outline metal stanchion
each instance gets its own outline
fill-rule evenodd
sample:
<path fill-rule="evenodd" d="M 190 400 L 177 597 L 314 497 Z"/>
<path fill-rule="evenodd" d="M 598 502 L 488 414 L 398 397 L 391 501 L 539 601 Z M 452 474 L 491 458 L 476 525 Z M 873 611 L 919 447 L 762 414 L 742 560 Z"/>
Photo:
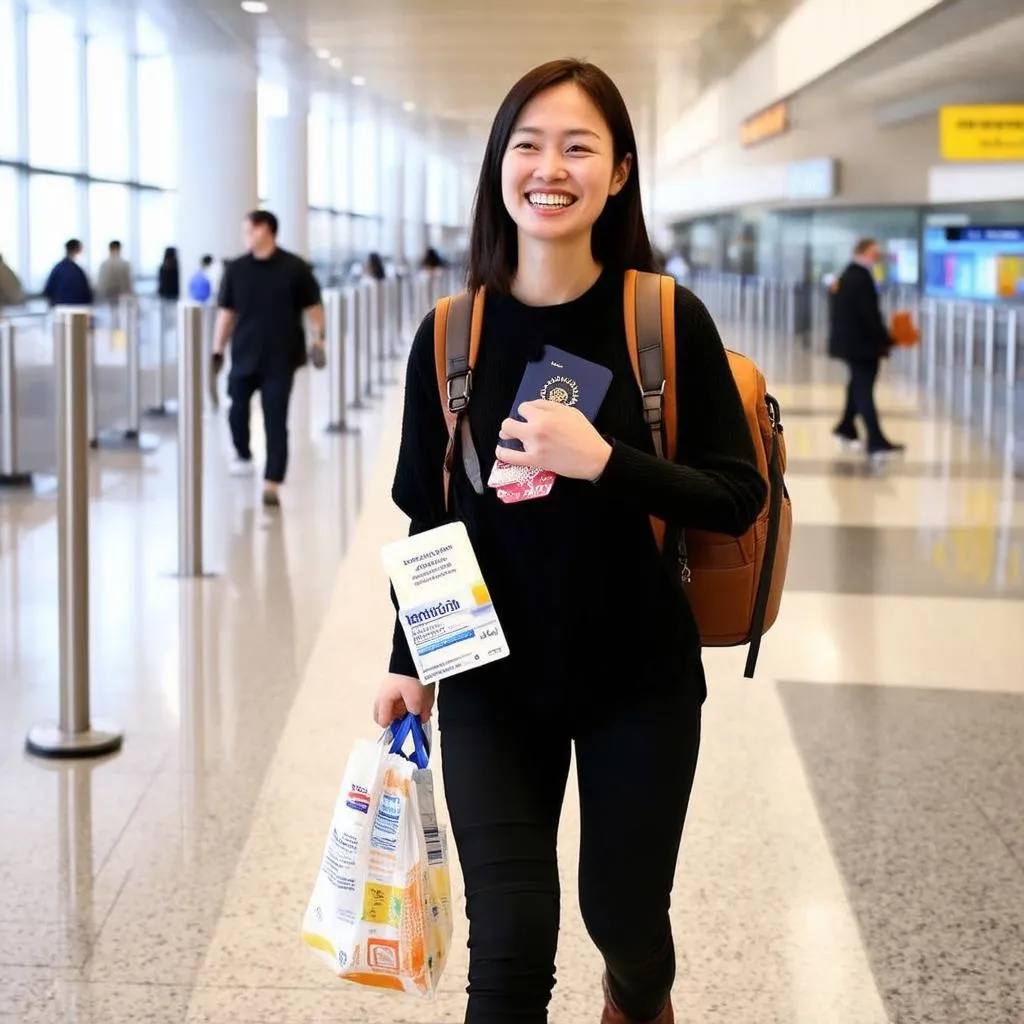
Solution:
<path fill-rule="evenodd" d="M 29 732 L 26 745 L 29 752 L 42 757 L 68 758 L 106 755 L 120 749 L 124 736 L 117 727 L 92 722 L 90 708 L 89 579 L 88 388 L 90 313 L 58 307 L 54 315 L 54 350 L 57 385 L 58 517 L 60 712 L 58 724 L 37 726 Z"/>
<path fill-rule="evenodd" d="M 362 341 L 363 322 L 366 316 L 364 296 L 360 286 L 356 285 L 347 289 L 347 329 L 346 334 L 353 352 L 353 372 L 354 398 L 348 407 L 354 410 L 366 410 L 368 406 L 364 399 Z"/>
<path fill-rule="evenodd" d="M 197 303 L 181 302 L 178 308 L 178 518 L 179 552 L 178 576 L 183 578 L 209 576 L 203 570 L 203 306 Z"/>
<path fill-rule="evenodd" d="M 376 328 L 378 347 L 378 381 L 382 388 L 391 387 L 397 385 L 398 381 L 389 375 L 387 370 L 390 354 L 389 334 L 390 336 L 389 293 L 386 279 L 382 281 L 377 281 L 374 286 L 376 309 Z"/>
<path fill-rule="evenodd" d="M 389 358 L 394 361 L 400 361 L 402 354 L 402 344 L 404 333 L 402 322 L 402 299 L 400 282 L 397 278 L 388 280 L 388 294 L 390 349 Z"/>
<path fill-rule="evenodd" d="M 363 397 L 371 401 L 376 397 L 373 382 L 373 337 L 376 320 L 374 299 L 375 293 L 373 285 L 369 282 L 365 282 L 361 285 L 362 297 L 359 321 L 360 334 L 357 340 L 357 346 L 363 350 L 364 366 L 365 368 Z"/>
<path fill-rule="evenodd" d="M 347 332 L 349 311 L 345 293 L 337 288 L 325 291 L 326 343 L 329 373 L 329 399 L 330 421 L 326 431 L 335 434 L 349 434 L 358 433 L 358 429 L 348 423 L 346 416 L 348 385 L 347 376 L 348 341 Z"/>
<path fill-rule="evenodd" d="M 220 399 L 218 375 L 214 373 L 211 364 L 216 323 L 217 309 L 216 305 L 203 305 L 203 340 L 204 386 L 209 402 L 211 410 L 218 411 L 220 407 Z"/>
<path fill-rule="evenodd" d="M 952 402 L 954 390 L 955 335 L 956 323 L 956 307 L 954 302 L 948 302 L 946 308 L 944 347 L 945 361 L 944 376 L 946 402 Z"/>
<path fill-rule="evenodd" d="M 168 300 L 160 299 L 158 309 L 158 362 L 156 374 L 156 391 L 157 399 L 155 405 L 146 410 L 147 416 L 164 416 L 169 415 L 170 411 L 166 398 L 166 384 L 165 380 L 166 364 L 166 338 L 169 328 L 168 322 L 171 320 L 173 307 Z"/>
<path fill-rule="evenodd" d="M 97 408 L 97 378 L 95 332 L 95 317 L 91 314 L 88 321 L 87 342 L 88 349 L 87 364 L 87 431 L 89 447 L 94 449 L 98 447 Z"/>
<path fill-rule="evenodd" d="M 145 452 L 155 451 L 159 444 L 159 439 L 155 434 L 141 432 L 141 375 L 139 309 L 137 298 L 133 295 L 125 295 L 120 299 L 116 321 L 124 332 L 126 360 L 126 417 L 124 429 L 112 428 L 100 431 L 96 440 L 98 447 Z"/>
<path fill-rule="evenodd" d="M 938 309 L 936 300 L 932 299 L 925 303 L 923 317 L 923 330 L 925 349 L 925 374 L 926 388 L 930 398 L 936 387 L 937 381 Z"/>
<path fill-rule="evenodd" d="M 965 331 L 964 380 L 964 416 L 969 420 L 973 406 L 973 389 L 972 385 L 975 354 L 975 308 L 969 305 L 966 310 Z"/>
<path fill-rule="evenodd" d="M 32 480 L 31 474 L 20 471 L 18 467 L 18 418 L 16 344 L 17 330 L 13 323 L 0 323 L 0 486 L 15 487 L 31 486 Z"/>
<path fill-rule="evenodd" d="M 1017 373 L 1017 344 L 1018 310 L 1010 309 L 1007 315 L 1007 324 L 1006 387 L 1011 396 L 1015 393 Z"/>
<path fill-rule="evenodd" d="M 984 338 L 984 374 L 987 381 L 994 376 L 995 354 L 995 307 L 989 304 L 985 309 Z"/>
<path fill-rule="evenodd" d="M 139 342 L 140 337 L 138 304 L 134 295 L 122 296 L 120 308 L 122 328 L 125 336 L 127 375 L 127 421 L 125 435 L 128 439 L 140 439 L 141 409 L 140 382 L 141 368 Z"/>
<path fill-rule="evenodd" d="M 995 369 L 995 308 L 991 304 L 985 307 L 983 371 L 983 401 L 982 428 L 983 438 L 987 441 L 991 440 L 993 428 L 994 373 Z"/>

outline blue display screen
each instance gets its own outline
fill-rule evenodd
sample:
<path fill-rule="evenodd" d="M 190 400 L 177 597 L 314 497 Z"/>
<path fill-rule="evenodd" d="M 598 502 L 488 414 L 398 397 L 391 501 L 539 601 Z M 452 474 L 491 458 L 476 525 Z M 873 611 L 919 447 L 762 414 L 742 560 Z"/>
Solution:
<path fill-rule="evenodd" d="M 1005 302 L 1024 302 L 1024 226 L 974 226 L 970 227 L 935 227 L 926 229 L 924 239 L 924 281 L 926 295 L 938 297 Z"/>

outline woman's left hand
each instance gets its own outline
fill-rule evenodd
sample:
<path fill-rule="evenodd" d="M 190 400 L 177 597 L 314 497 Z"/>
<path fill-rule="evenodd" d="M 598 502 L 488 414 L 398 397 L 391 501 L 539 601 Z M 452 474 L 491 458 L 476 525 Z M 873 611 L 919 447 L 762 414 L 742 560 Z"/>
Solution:
<path fill-rule="evenodd" d="M 602 475 L 613 449 L 579 410 L 547 400 L 535 400 L 519 405 L 518 412 L 526 422 L 510 418 L 503 422 L 500 433 L 501 439 L 517 439 L 523 444 L 524 452 L 499 446 L 496 450 L 497 458 L 511 465 L 548 470 L 561 477 L 594 481 Z"/>

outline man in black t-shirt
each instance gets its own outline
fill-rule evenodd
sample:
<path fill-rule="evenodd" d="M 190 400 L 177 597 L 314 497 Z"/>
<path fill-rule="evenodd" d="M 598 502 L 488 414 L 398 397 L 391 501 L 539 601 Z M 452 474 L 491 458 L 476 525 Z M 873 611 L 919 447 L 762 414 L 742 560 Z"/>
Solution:
<path fill-rule="evenodd" d="M 298 256 L 277 246 L 278 219 L 269 211 L 257 210 L 245 217 L 244 230 L 248 253 L 226 265 L 220 289 L 213 352 L 215 370 L 220 368 L 229 336 L 233 352 L 227 390 L 231 401 L 229 420 L 236 456 L 231 472 L 245 476 L 253 471 L 250 443 L 250 402 L 257 389 L 261 392 L 267 447 L 263 500 L 267 506 L 279 505 L 278 489 L 285 477 L 288 458 L 288 409 L 295 372 L 308 361 L 303 316 L 309 319 L 313 332 L 313 345 L 322 348 L 324 341 L 324 316 L 319 285 L 308 263 Z"/>

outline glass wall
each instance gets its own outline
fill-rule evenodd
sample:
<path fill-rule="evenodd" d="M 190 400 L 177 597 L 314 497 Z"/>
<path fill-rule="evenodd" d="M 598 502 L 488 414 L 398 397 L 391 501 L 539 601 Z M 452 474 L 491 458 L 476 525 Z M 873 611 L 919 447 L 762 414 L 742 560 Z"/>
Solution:
<path fill-rule="evenodd" d="M 164 247 L 176 243 L 178 138 L 174 63 L 158 24 L 141 12 L 129 18 L 95 17 L 92 4 L 67 14 L 75 6 L 24 0 L 0 0 L 0 252 L 22 280 L 28 294 L 38 294 L 67 240 L 76 236 L 84 242 L 83 267 L 94 278 L 112 240 L 120 240 L 141 292 L 152 291 Z M 365 89 L 347 88 L 312 96 L 308 119 L 310 235 L 311 256 L 327 282 L 346 278 L 375 249 L 388 258 L 399 235 L 399 215 L 406 219 L 405 239 L 443 238 L 447 243 L 460 232 L 459 175 L 442 144 L 427 147 L 406 114 L 388 109 Z M 416 187 L 402 189 L 403 170 L 419 153 Z M 277 94 L 264 83 L 259 104 L 263 115 L 273 112 Z M 419 251 L 407 254 L 412 263 L 420 259 Z M 266 169 L 261 159 L 260 180 L 265 183 Z"/>
<path fill-rule="evenodd" d="M 17 157 L 19 148 L 19 113 L 18 104 L 9 101 L 18 94 L 18 50 L 16 42 L 19 24 L 15 12 L 14 0 L 0 0 L 0 96 L 5 98 L 0 104 L 0 159 Z"/>
<path fill-rule="evenodd" d="M 20 227 L 18 214 L 20 181 L 17 173 L 13 168 L 0 166 L 0 254 L 6 263 L 17 270 L 23 266 L 23 258 Z"/>
<path fill-rule="evenodd" d="M 17 0 L 0 0 L 0 163 L 0 252 L 19 276 L 29 294 L 39 292 L 53 264 L 63 256 L 65 241 L 74 236 L 84 241 L 83 267 L 94 277 L 112 239 L 120 240 L 141 284 L 154 278 L 163 246 L 173 242 L 173 194 L 176 156 L 172 66 L 168 56 L 155 54 L 152 33 L 145 39 L 150 56 L 140 58 L 134 31 L 110 28 L 100 35 L 87 35 L 75 18 L 54 7 Z"/>
<path fill-rule="evenodd" d="M 674 232 L 676 245 L 694 269 L 708 269 L 796 281 L 819 281 L 842 270 L 848 263 L 857 240 L 868 235 L 879 240 L 887 259 L 879 271 L 880 283 L 918 284 L 919 280 L 919 251 L 924 210 L 914 207 L 845 208 L 831 207 L 809 210 L 740 210 L 676 225 Z"/>

